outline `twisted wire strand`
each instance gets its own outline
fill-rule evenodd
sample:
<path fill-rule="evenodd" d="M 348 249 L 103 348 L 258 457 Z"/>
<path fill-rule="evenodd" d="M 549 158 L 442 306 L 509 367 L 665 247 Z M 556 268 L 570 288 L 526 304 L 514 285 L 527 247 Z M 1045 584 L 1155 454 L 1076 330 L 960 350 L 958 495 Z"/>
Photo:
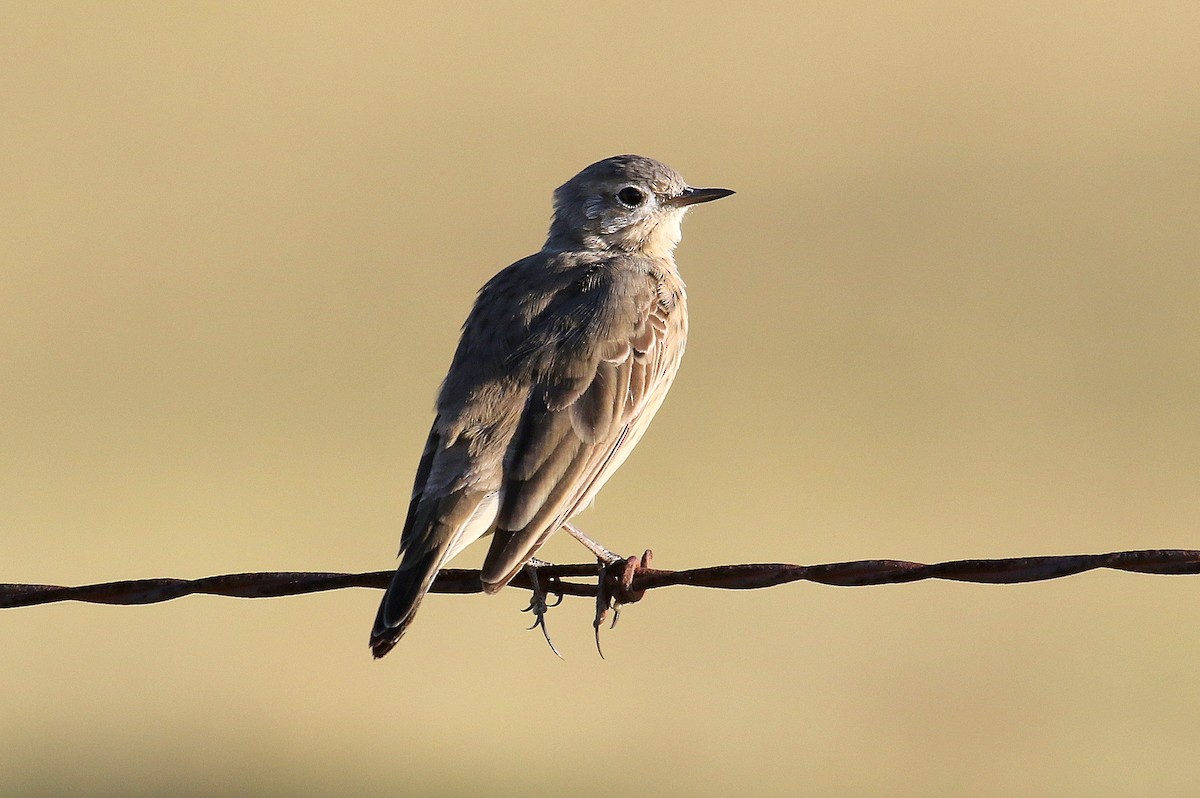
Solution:
<path fill-rule="evenodd" d="M 846 587 L 906 583 L 929 579 L 988 584 L 1014 584 L 1060 578 L 1100 568 L 1147 574 L 1200 574 L 1200 550 L 1156 549 L 1100 554 L 959 560 L 930 564 L 893 560 L 869 560 L 813 565 L 771 563 L 723 565 L 678 571 L 635 566 L 629 590 L 634 593 L 673 585 L 725 589 L 758 589 L 799 581 Z M 280 597 L 356 587 L 383 589 L 390 583 L 392 570 L 361 573 L 265 572 L 227 574 L 191 580 L 166 578 L 130 580 L 78 586 L 23 584 L 0 584 L 0 610 L 68 601 L 116 605 L 151 604 L 197 594 L 244 598 Z M 628 564 L 622 561 L 612 565 L 584 564 L 539 566 L 538 577 L 551 594 L 596 597 L 598 578 Z M 439 574 L 430 592 L 467 594 L 482 592 L 478 570 L 446 569 Z M 521 572 L 510 584 L 516 588 L 532 589 L 527 573 Z M 591 577 L 591 582 L 572 581 Z"/>

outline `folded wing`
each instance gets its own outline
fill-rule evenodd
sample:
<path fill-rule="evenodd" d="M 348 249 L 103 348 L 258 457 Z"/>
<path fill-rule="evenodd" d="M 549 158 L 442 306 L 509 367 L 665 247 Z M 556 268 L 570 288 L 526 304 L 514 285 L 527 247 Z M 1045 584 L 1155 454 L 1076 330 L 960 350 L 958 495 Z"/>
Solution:
<path fill-rule="evenodd" d="M 585 508 L 639 440 L 669 388 L 683 350 L 685 334 L 682 291 L 664 283 L 662 276 L 644 271 L 615 276 L 610 284 L 594 287 L 608 292 L 589 303 L 589 318 L 556 341 L 553 360 L 545 363 L 530 393 L 519 426 L 507 452 L 503 495 L 492 544 L 482 569 L 483 585 L 490 593 L 506 585 L 551 534 L 576 513 Z"/>

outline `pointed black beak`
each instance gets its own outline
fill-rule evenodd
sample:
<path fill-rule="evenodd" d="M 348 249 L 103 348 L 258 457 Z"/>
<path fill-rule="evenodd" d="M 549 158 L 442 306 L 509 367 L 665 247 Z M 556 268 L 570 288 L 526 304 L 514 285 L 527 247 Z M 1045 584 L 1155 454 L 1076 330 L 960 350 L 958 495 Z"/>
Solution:
<path fill-rule="evenodd" d="M 689 187 L 680 195 L 669 200 L 667 204 L 677 207 L 682 207 L 723 198 L 736 193 L 732 190 L 723 188 L 693 188 Z"/>

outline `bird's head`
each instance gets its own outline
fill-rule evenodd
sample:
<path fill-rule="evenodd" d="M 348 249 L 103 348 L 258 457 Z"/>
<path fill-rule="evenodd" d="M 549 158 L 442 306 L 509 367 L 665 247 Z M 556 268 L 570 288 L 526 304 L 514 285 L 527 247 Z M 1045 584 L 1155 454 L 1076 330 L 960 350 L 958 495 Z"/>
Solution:
<path fill-rule="evenodd" d="M 554 214 L 547 245 L 556 249 L 610 249 L 669 259 L 681 236 L 680 223 L 689 206 L 725 197 L 735 192 L 721 188 L 692 188 L 670 167 L 656 160 L 636 155 L 622 155 L 605 159 L 587 167 L 555 192 Z"/>

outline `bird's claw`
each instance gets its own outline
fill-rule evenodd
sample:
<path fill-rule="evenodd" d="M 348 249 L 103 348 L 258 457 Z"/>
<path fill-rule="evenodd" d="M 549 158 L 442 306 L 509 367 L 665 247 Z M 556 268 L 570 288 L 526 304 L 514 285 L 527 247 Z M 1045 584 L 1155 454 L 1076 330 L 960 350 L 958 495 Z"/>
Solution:
<path fill-rule="evenodd" d="M 557 606 L 563 601 L 563 594 L 556 594 L 558 599 L 551 603 L 547 603 L 547 593 L 542 590 L 537 575 L 537 568 L 549 564 L 540 561 L 532 560 L 525 566 L 531 580 L 531 596 L 529 605 L 521 612 L 533 612 L 536 621 L 528 628 L 532 630 L 540 627 L 547 643 L 554 654 L 560 659 L 564 659 L 553 643 L 546 624 L 546 616 L 549 608 Z"/>
<path fill-rule="evenodd" d="M 649 569 L 652 559 L 652 551 L 646 550 L 640 559 L 633 556 L 608 563 L 598 559 L 598 578 L 595 615 L 593 625 L 597 650 L 602 659 L 605 659 L 600 642 L 600 631 L 610 608 L 613 612 L 613 618 L 609 629 L 614 628 L 619 619 L 621 606 L 638 601 L 644 596 L 644 590 L 634 590 L 632 586 L 633 580 L 639 570 Z"/>

